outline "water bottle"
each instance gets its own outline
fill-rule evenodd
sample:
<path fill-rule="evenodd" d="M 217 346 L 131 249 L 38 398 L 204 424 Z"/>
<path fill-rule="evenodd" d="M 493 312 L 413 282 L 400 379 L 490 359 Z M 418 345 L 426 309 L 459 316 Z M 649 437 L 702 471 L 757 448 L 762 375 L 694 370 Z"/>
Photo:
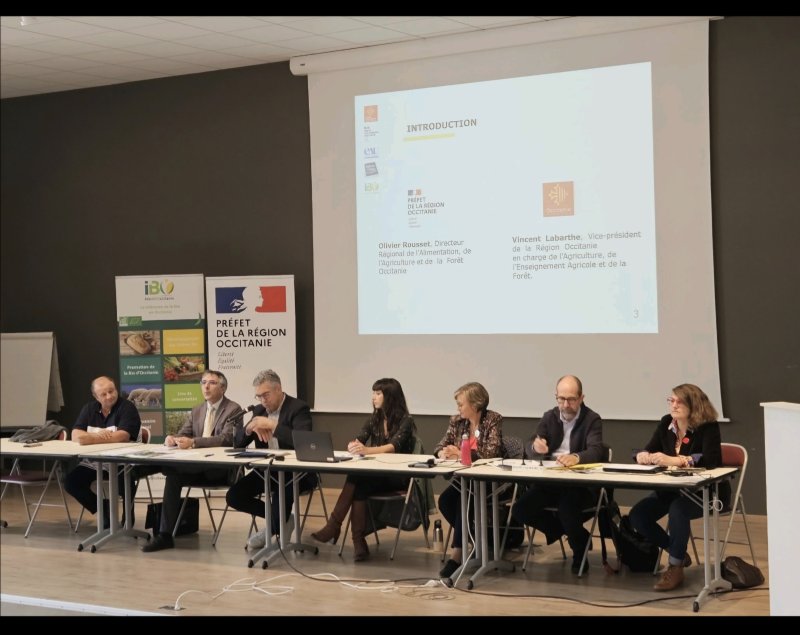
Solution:
<path fill-rule="evenodd" d="M 433 541 L 434 549 L 441 549 L 443 542 L 443 537 L 442 524 L 440 519 L 436 519 L 434 523 Z"/>
<path fill-rule="evenodd" d="M 461 451 L 461 459 L 460 461 L 462 465 L 468 466 L 472 466 L 471 451 L 468 433 L 465 432 L 462 436 Z"/>

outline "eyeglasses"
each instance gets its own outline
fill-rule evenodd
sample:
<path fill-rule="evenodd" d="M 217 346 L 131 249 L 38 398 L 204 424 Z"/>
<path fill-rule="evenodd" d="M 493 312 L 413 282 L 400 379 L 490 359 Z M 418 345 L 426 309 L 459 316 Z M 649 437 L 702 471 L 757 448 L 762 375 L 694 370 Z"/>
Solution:
<path fill-rule="evenodd" d="M 685 405 L 684 402 L 677 398 L 673 397 L 667 397 L 666 400 L 670 405 L 674 405 L 678 406 Z"/>
<path fill-rule="evenodd" d="M 220 382 L 216 380 L 201 380 L 201 385 L 205 385 L 214 386 L 219 384 Z"/>
<path fill-rule="evenodd" d="M 560 404 L 568 403 L 569 404 L 573 404 L 577 403 L 580 398 L 581 397 L 564 397 L 556 395 L 556 401 Z"/>
<path fill-rule="evenodd" d="M 257 394 L 255 395 L 255 399 L 262 401 L 269 398 L 272 394 L 269 392 L 264 392 L 266 393 Z"/>

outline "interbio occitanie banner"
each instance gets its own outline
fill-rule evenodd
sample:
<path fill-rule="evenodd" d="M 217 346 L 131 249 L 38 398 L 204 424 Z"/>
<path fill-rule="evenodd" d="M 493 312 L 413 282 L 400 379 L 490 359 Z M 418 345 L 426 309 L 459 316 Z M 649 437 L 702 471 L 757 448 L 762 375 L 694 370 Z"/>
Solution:
<path fill-rule="evenodd" d="M 207 366 L 205 331 L 206 325 L 202 274 L 178 274 L 180 275 L 116 276 L 116 294 L 120 373 L 120 389 L 138 408 L 144 426 L 150 426 L 154 442 L 181 428 L 192 408 L 203 401 L 199 380 Z"/>

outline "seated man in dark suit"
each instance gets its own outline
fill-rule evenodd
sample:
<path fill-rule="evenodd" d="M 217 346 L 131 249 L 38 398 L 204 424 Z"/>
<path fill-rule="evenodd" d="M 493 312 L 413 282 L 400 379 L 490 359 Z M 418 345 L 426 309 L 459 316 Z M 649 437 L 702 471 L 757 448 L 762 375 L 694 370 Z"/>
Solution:
<path fill-rule="evenodd" d="M 227 380 L 223 373 L 209 369 L 205 371 L 200 382 L 205 401 L 192 409 L 188 420 L 176 435 L 167 435 L 165 445 L 183 450 L 188 449 L 227 446 L 233 446 L 234 424 L 244 415 L 241 406 L 224 396 L 227 388 Z M 169 467 L 162 470 L 166 477 L 164 489 L 160 527 L 154 529 L 155 538 L 143 547 L 142 551 L 149 552 L 175 547 L 172 535 L 182 504 L 181 491 L 184 486 L 223 485 L 229 483 L 230 470 L 225 468 L 205 468 L 201 466 L 183 465 L 175 467 Z"/>
<path fill-rule="evenodd" d="M 306 403 L 283 392 L 280 378 L 272 369 L 259 372 L 253 382 L 256 397 L 263 405 L 255 411 L 260 416 L 255 416 L 245 427 L 237 431 L 235 447 L 245 447 L 253 440 L 258 448 L 293 449 L 292 430 L 312 430 L 311 411 Z M 260 497 L 264 492 L 263 472 L 254 470 L 229 488 L 226 499 L 231 508 L 264 518 L 266 505 Z M 279 498 L 273 486 L 271 506 L 272 534 L 279 534 Z M 249 547 L 256 549 L 265 546 L 267 537 L 265 529 L 254 534 L 247 543 Z M 287 478 L 285 490 L 285 508 L 287 518 L 293 505 L 293 491 L 291 480 Z M 317 480 L 317 473 L 309 473 L 302 477 L 299 484 L 301 491 L 313 488 Z M 273 476 L 273 484 L 277 484 L 277 478 Z"/>
<path fill-rule="evenodd" d="M 558 380 L 556 388 L 557 407 L 544 413 L 538 425 L 532 444 L 533 451 L 540 455 L 551 454 L 558 463 L 567 467 L 580 463 L 593 463 L 603 460 L 605 453 L 602 438 L 602 421 L 600 415 L 586 406 L 580 380 L 576 376 L 568 375 Z M 584 550 L 591 536 L 583 526 L 582 510 L 595 504 L 596 494 L 593 489 L 536 483 L 523 494 L 512 508 L 512 515 L 518 522 L 535 527 L 545 533 L 548 545 L 557 540 L 565 532 L 573 552 L 572 573 L 579 573 Z M 556 517 L 546 510 L 547 506 L 558 508 Z"/>

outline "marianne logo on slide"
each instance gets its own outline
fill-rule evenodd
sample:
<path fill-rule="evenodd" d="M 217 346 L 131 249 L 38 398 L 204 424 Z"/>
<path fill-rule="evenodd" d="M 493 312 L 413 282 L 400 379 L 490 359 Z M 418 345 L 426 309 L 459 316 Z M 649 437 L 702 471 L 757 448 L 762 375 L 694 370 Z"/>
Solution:
<path fill-rule="evenodd" d="M 257 313 L 286 313 L 286 286 L 253 286 L 251 287 L 220 287 L 215 290 L 215 298 L 216 310 L 217 314 L 234 313 L 241 313 L 247 310 L 253 310 Z"/>
<path fill-rule="evenodd" d="M 368 105 L 364 107 L 364 122 L 369 123 L 378 121 L 378 105 Z"/>
<path fill-rule="evenodd" d="M 574 216 L 574 182 L 570 181 L 560 182 L 543 183 L 543 217 L 570 216 Z"/>

